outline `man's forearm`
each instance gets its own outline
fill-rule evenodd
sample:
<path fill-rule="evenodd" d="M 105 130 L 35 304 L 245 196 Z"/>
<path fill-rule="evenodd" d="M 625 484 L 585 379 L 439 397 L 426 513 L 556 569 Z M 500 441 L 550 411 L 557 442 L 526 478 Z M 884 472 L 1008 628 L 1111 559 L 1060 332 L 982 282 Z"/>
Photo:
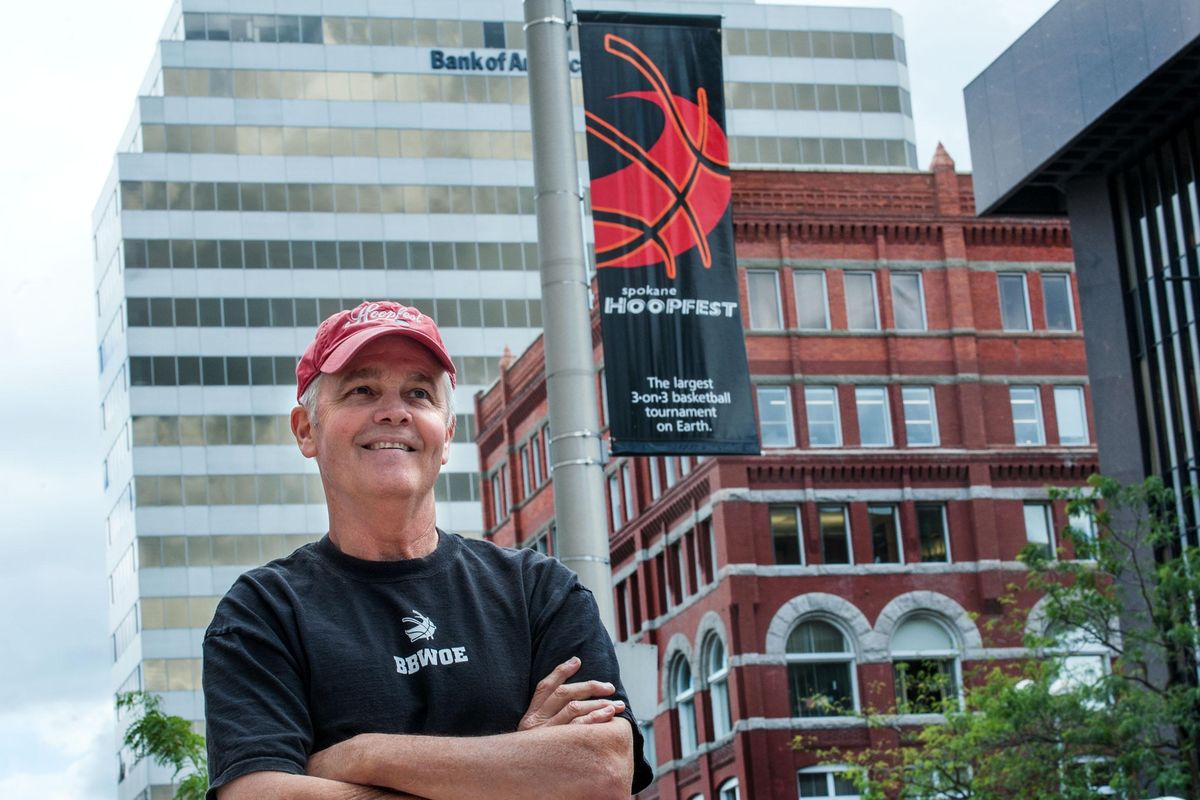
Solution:
<path fill-rule="evenodd" d="M 364 734 L 325 751 L 310 763 L 310 773 L 363 784 L 387 787 L 434 800 L 522 800 L 531 796 L 577 800 L 607 800 L 629 796 L 633 770 L 632 728 L 624 718 L 599 725 L 566 725 L 495 736 L 456 738 L 377 734 Z"/>
<path fill-rule="evenodd" d="M 418 797 L 379 788 L 316 777 L 275 772 L 256 772 L 238 778 L 218 790 L 218 800 L 422 800 Z"/>

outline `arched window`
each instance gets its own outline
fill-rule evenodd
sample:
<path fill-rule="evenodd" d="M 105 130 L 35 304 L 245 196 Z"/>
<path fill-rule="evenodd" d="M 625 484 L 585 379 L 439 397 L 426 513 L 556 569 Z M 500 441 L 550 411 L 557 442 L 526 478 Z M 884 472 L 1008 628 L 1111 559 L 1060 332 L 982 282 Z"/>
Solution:
<path fill-rule="evenodd" d="M 739 786 L 737 778 L 731 778 L 720 785 L 718 792 L 718 800 L 740 800 L 739 790 Z"/>
<path fill-rule="evenodd" d="M 694 698 L 695 688 L 692 672 L 687 659 L 682 653 L 673 659 L 670 674 L 670 687 L 674 705 L 677 711 L 680 739 L 680 756 L 685 758 L 697 750 L 697 735 Z"/>
<path fill-rule="evenodd" d="M 858 800 L 860 795 L 848 769 L 844 766 L 824 765 L 799 770 L 797 774 L 798 784 L 798 793 L 800 798 L 835 798 L 839 800 Z"/>
<path fill-rule="evenodd" d="M 1058 662 L 1058 676 L 1050 688 L 1052 693 L 1066 692 L 1075 689 L 1097 688 L 1108 671 L 1109 650 L 1102 641 L 1090 632 L 1080 627 L 1062 626 L 1052 626 L 1047 632 L 1047 637 L 1052 640 L 1050 652 Z M 1096 702 L 1100 703 L 1100 697 L 1095 697 Z"/>
<path fill-rule="evenodd" d="M 945 626 L 931 616 L 919 615 L 910 618 L 900 624 L 892 636 L 891 653 L 898 710 L 902 713 L 939 713 L 959 706 L 959 653 L 957 644 Z"/>
<path fill-rule="evenodd" d="M 703 650 L 703 660 L 704 678 L 710 694 L 710 702 L 712 709 L 713 739 L 717 741 L 731 732 L 731 720 L 728 681 L 729 670 L 727 654 L 721 639 L 714 633 L 707 638 Z"/>
<path fill-rule="evenodd" d="M 787 639 L 786 646 L 792 717 L 821 717 L 843 715 L 856 709 L 854 653 L 842 632 L 834 625 L 826 621 L 810 619 L 797 625 Z"/>

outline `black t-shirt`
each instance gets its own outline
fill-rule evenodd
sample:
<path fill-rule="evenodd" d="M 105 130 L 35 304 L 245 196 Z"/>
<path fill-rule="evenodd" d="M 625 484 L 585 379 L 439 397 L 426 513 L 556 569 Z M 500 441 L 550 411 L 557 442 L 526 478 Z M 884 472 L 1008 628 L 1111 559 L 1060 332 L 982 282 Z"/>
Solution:
<path fill-rule="evenodd" d="M 241 576 L 220 603 L 204 640 L 203 672 L 211 789 L 258 770 L 303 774 L 309 755 L 360 733 L 400 733 L 453 736 L 474 736 L 514 732 L 539 681 L 571 656 L 581 657 L 581 668 L 571 681 L 595 679 L 614 683 L 634 732 L 635 770 L 632 791 L 641 791 L 653 777 L 622 686 L 612 643 L 601 625 L 593 596 L 562 563 L 529 550 L 513 550 L 439 531 L 438 548 L 426 558 L 385 562 L 365 561 L 343 554 L 327 537 Z"/>

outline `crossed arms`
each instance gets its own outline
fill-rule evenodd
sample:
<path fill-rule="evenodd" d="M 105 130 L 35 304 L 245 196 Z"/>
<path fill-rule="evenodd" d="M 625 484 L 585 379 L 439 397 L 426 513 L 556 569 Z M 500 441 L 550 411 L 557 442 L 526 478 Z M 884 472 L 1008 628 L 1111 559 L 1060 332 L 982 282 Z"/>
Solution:
<path fill-rule="evenodd" d="M 305 776 L 277 772 L 256 772 L 240 777 L 219 790 L 220 800 L 270 800 L 277 797 L 304 800 L 369 800 L 376 798 L 403 798 L 433 800 L 469 800 L 473 798 L 573 798 L 603 800 L 629 796 L 633 769 L 633 731 L 627 720 L 616 716 L 625 704 L 604 699 L 615 691 L 613 685 L 597 681 L 565 682 L 581 667 L 577 657 L 557 666 L 538 686 L 516 732 L 492 736 L 452 738 L 399 734 L 361 734 L 312 755 Z"/>

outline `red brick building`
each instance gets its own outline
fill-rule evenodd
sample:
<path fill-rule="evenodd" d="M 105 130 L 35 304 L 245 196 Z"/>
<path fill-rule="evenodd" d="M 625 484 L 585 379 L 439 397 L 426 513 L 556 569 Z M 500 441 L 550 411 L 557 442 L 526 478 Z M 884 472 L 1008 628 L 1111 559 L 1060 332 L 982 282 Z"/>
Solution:
<path fill-rule="evenodd" d="M 975 218 L 971 184 L 940 147 L 929 173 L 742 172 L 734 177 L 734 221 L 746 338 L 764 448 L 762 457 L 612 458 L 606 468 L 618 637 L 658 646 L 658 708 L 635 708 L 652 737 L 659 778 L 643 796 L 688 799 L 855 797 L 835 767 L 818 766 L 814 749 L 865 746 L 877 735 L 850 712 L 896 710 L 914 724 L 927 722 L 936 697 L 955 698 L 972 666 L 1024 656 L 1020 635 L 987 623 L 1006 612 L 1000 600 L 1023 571 L 1016 554 L 1030 541 L 1059 547 L 1066 510 L 1047 498 L 1047 485 L 1078 485 L 1097 467 L 1069 231 L 1063 220 Z M 487 535 L 499 544 L 553 549 L 552 485 L 547 474 L 547 414 L 541 340 L 503 370 L 499 382 L 476 400 Z M 596 329 L 597 391 L 605 364 Z M 815 746 L 796 751 L 789 744 L 800 733 Z"/>

